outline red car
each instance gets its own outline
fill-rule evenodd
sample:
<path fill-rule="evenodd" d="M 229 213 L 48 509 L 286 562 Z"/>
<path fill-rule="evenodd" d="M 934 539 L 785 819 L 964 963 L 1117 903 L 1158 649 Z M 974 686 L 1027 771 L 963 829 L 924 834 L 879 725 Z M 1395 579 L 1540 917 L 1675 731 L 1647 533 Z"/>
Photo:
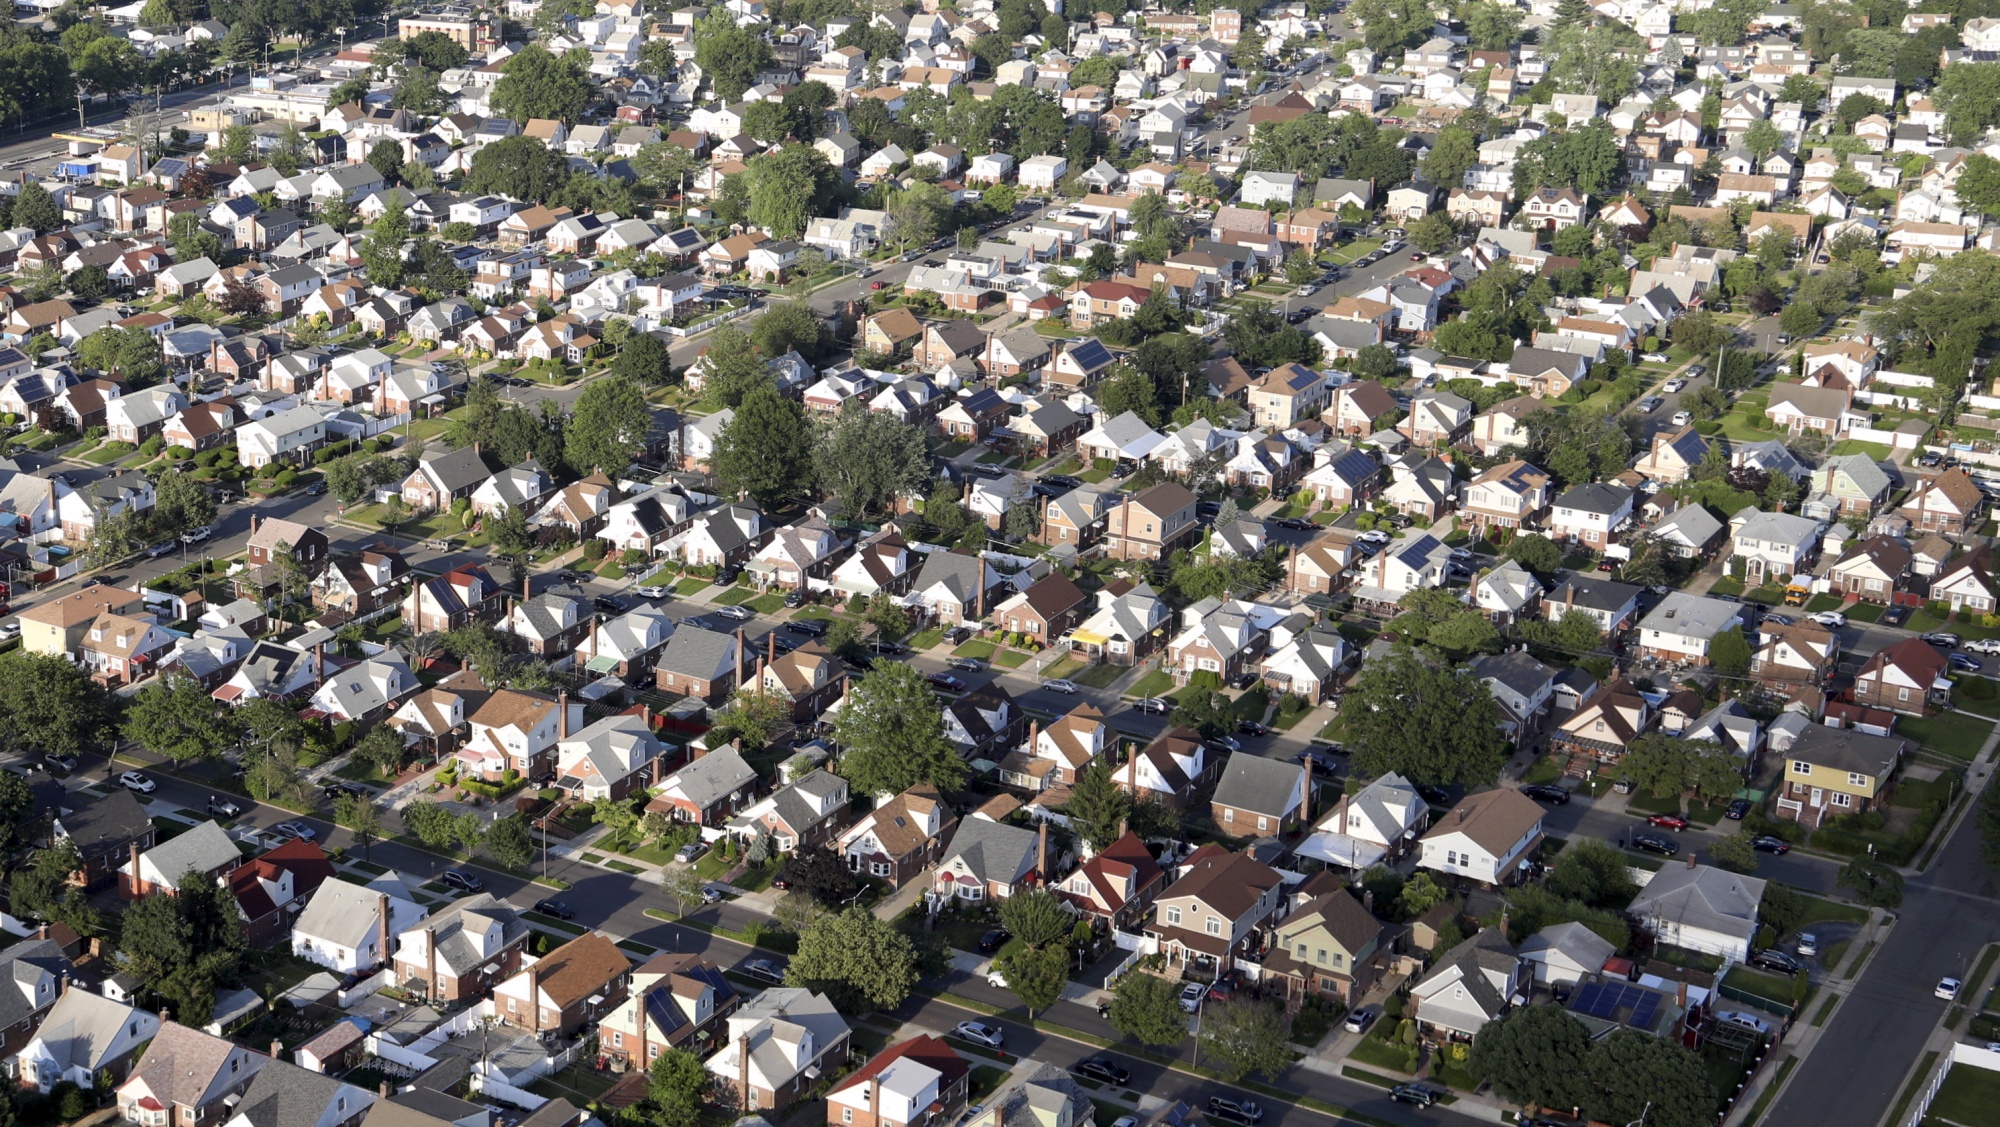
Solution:
<path fill-rule="evenodd" d="M 879 291 L 883 289 L 885 284 L 880 281 L 875 281 L 870 284 L 870 291 Z"/>
<path fill-rule="evenodd" d="M 1678 815 L 1668 814 L 1654 814 L 1647 819 L 1649 825 L 1675 830 L 1686 830 L 1690 824 L 1687 819 Z"/>

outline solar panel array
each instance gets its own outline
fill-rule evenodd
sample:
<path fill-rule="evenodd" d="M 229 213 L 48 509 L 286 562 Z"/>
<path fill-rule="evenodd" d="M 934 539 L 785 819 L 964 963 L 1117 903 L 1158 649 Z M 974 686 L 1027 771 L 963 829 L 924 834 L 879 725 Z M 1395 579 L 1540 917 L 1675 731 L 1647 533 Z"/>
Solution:
<path fill-rule="evenodd" d="M 1661 998 L 1657 992 L 1629 983 L 1617 981 L 1604 981 L 1582 985 L 1571 1002 L 1572 1011 L 1608 1021 L 1616 1021 L 1620 1009 L 1630 1009 L 1626 1023 L 1636 1028 L 1649 1028 L 1655 1019 Z"/>

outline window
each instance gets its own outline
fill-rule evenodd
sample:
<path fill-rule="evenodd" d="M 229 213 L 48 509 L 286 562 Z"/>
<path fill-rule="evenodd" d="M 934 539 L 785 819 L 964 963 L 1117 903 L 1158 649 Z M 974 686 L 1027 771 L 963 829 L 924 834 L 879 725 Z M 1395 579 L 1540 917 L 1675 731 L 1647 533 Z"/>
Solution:
<path fill-rule="evenodd" d="M 1234 819 L 1234 809 L 1225 807 L 1223 819 L 1225 823 L 1233 823 Z"/>
<path fill-rule="evenodd" d="M 1792 761 L 1792 773 L 1800 775 L 1810 775 L 1813 769 L 1811 764 L 1806 761 Z"/>
<path fill-rule="evenodd" d="M 1835 791 L 1830 794 L 1830 804 L 1836 807 L 1847 808 L 1852 805 L 1852 796 L 1844 792 Z"/>
<path fill-rule="evenodd" d="M 1268 818 L 1264 816 L 1260 815 L 1257 820 L 1257 827 L 1260 832 L 1264 832 L 1268 830 Z"/>
<path fill-rule="evenodd" d="M 890 876 L 892 867 L 889 863 L 879 862 L 871 862 L 870 867 L 870 871 L 872 875 L 885 878 Z"/>
<path fill-rule="evenodd" d="M 1866 774 L 1858 772 L 1849 772 L 1847 777 L 1849 785 L 1856 786 L 1865 786 L 1869 783 L 1869 778 Z"/>
<path fill-rule="evenodd" d="M 1323 948 L 1318 948 L 1316 954 L 1316 962 L 1322 965 L 1327 964 L 1327 951 Z"/>
<path fill-rule="evenodd" d="M 1205 931 L 1210 935 L 1220 935 L 1222 932 L 1222 921 L 1220 917 L 1212 915 L 1207 918 L 1205 926 Z"/>
<path fill-rule="evenodd" d="M 1308 945 L 1302 941 L 1297 944 L 1297 949 L 1296 953 L 1299 960 L 1304 962 L 1307 958 L 1308 952 Z"/>
<path fill-rule="evenodd" d="M 1909 691 L 1908 687 L 1898 686 L 1898 701 L 1907 701 L 1909 698 Z"/>
<path fill-rule="evenodd" d="M 614 1048 L 622 1048 L 622 1032 L 612 1031 L 612 1044 Z"/>
<path fill-rule="evenodd" d="M 853 1108 L 842 1108 L 842 1123 L 853 1123 Z"/>
<path fill-rule="evenodd" d="M 1182 914 L 1180 907 L 1169 907 L 1165 908 L 1165 914 L 1166 922 L 1171 925 L 1177 925 L 1181 924 Z"/>

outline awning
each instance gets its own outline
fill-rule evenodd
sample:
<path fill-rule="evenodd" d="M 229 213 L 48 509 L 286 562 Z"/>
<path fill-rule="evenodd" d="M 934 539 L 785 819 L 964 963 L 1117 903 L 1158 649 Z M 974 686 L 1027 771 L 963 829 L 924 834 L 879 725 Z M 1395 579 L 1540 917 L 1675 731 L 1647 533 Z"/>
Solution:
<path fill-rule="evenodd" d="M 620 662 L 615 655 L 598 655 L 588 661 L 585 668 L 589 672 L 601 674 L 608 673 L 616 669 Z"/>
<path fill-rule="evenodd" d="M 1106 645 L 1109 640 L 1107 636 L 1093 632 L 1080 629 L 1072 630 L 1070 636 L 1073 642 L 1087 645 L 1098 646 Z"/>

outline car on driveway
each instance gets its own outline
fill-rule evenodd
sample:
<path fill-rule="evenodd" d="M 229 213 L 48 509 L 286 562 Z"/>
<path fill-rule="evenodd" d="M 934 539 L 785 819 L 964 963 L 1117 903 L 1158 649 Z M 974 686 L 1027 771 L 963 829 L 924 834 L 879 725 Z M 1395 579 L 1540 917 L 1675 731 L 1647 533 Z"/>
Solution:
<path fill-rule="evenodd" d="M 563 901 L 551 898 L 545 898 L 535 902 L 532 910 L 541 914 L 565 921 L 574 919 L 576 911 Z"/>
<path fill-rule="evenodd" d="M 1805 969 L 1804 962 L 1784 952 L 1773 949 L 1755 951 L 1748 960 L 1752 966 L 1787 974 L 1796 974 Z"/>
<path fill-rule="evenodd" d="M 1365 1006 L 1351 1011 L 1344 1022 L 1344 1027 L 1348 1032 L 1364 1033 L 1380 1013 L 1375 1007 Z"/>
<path fill-rule="evenodd" d="M 1962 640 L 1959 635 L 1949 632 L 1931 632 L 1920 635 L 1921 640 L 1934 646 L 1949 649 L 1954 649 L 1960 647 Z"/>
<path fill-rule="evenodd" d="M 1208 991 L 1208 987 L 1203 983 L 1194 982 L 1185 984 L 1179 996 L 1179 1005 L 1185 1012 L 1194 1013 L 1199 1009 Z"/>
<path fill-rule="evenodd" d="M 785 974 L 785 968 L 780 964 L 768 958 L 755 958 L 747 961 L 743 966 L 743 973 L 776 984 L 782 984 Z"/>
<path fill-rule="evenodd" d="M 1527 784 L 1519 788 L 1521 793 L 1538 801 L 1559 805 L 1567 804 L 1571 799 L 1570 791 L 1562 786 L 1550 784 Z"/>
<path fill-rule="evenodd" d="M 43 763 L 43 770 L 59 769 L 66 772 L 74 772 L 79 766 L 79 759 L 74 755 L 66 753 L 52 753 L 45 756 Z"/>
<path fill-rule="evenodd" d="M 1752 838 L 1751 843 L 1754 850 L 1779 855 L 1783 855 L 1789 852 L 1790 845 L 1781 838 L 1770 835 L 1759 835 Z"/>
<path fill-rule="evenodd" d="M 955 1035 L 963 1039 L 994 1048 L 1000 1048 L 1004 1041 L 1004 1035 L 998 1028 L 974 1021 L 965 1021 L 955 1026 L 953 1031 Z"/>
<path fill-rule="evenodd" d="M 1736 799 L 1731 802 L 1725 813 L 1725 817 L 1731 820 L 1742 820 L 1746 817 L 1752 805 L 1748 799 Z"/>
<path fill-rule="evenodd" d="M 1044 681 L 1042 687 L 1051 691 L 1065 695 L 1074 695 L 1080 692 L 1079 687 L 1073 682 L 1067 679 L 1058 678 Z"/>
<path fill-rule="evenodd" d="M 1969 652 L 1990 655 L 2000 655 L 2000 638 L 1993 639 L 1981 639 L 1965 644 L 1964 649 Z"/>
<path fill-rule="evenodd" d="M 484 890 L 484 883 L 482 878 L 468 871 L 459 869 L 446 869 L 442 875 L 441 881 L 448 887 L 462 891 L 476 893 Z"/>
<path fill-rule="evenodd" d="M 1130 1071 L 1116 1064 L 1109 1056 L 1095 1056 L 1079 1061 L 1074 1067 L 1074 1071 L 1085 1076 L 1122 1087 L 1130 1082 Z"/>
<path fill-rule="evenodd" d="M 1980 672 L 1983 668 L 1983 663 L 1978 659 L 1959 653 L 1952 653 L 1947 655 L 1948 665 L 1951 670 L 1959 672 Z"/>
<path fill-rule="evenodd" d="M 1686 818 L 1675 814 L 1652 814 L 1647 819 L 1647 823 L 1651 826 L 1679 831 L 1685 831 L 1688 827 L 1689 823 Z"/>
<path fill-rule="evenodd" d="M 157 789 L 157 784 L 142 772 L 128 771 L 119 775 L 117 780 L 119 785 L 130 791 L 149 794 Z"/>
<path fill-rule="evenodd" d="M 1798 935 L 1795 942 L 1795 949 L 1800 957 L 1810 957 L 1818 954 L 1818 941 L 1815 933 L 1805 932 Z"/>
<path fill-rule="evenodd" d="M 984 932 L 978 941 L 977 948 L 980 953 L 989 954 L 995 953 L 1012 938 L 1011 933 L 1003 928 L 995 928 Z"/>
<path fill-rule="evenodd" d="M 1843 613 L 1835 611 L 1826 611 L 1813 614 L 1808 616 L 1809 620 L 1825 627 L 1832 628 L 1844 627 L 1848 623 Z"/>
<path fill-rule="evenodd" d="M 1669 857 L 1676 856 L 1680 848 L 1676 842 L 1669 838 L 1657 835 L 1641 834 L 1632 839 L 1633 849 Z"/>

